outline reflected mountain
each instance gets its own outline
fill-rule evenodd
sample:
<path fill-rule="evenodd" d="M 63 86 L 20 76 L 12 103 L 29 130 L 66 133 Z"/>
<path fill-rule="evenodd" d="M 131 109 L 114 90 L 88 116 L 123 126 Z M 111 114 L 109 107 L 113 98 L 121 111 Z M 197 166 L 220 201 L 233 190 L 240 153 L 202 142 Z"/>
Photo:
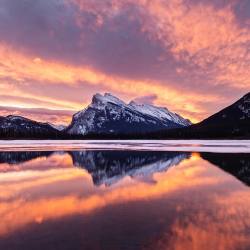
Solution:
<path fill-rule="evenodd" d="M 95 185 L 103 185 L 109 186 L 117 182 L 121 179 L 126 176 L 141 178 L 145 181 L 147 180 L 150 181 L 153 173 L 157 172 L 161 172 L 165 171 L 172 166 L 178 165 L 181 161 L 190 157 L 192 155 L 189 153 L 167 152 L 143 151 L 117 151 L 119 150 L 111 151 L 101 151 L 97 150 L 93 151 L 75 151 L 69 152 L 73 160 L 73 164 L 78 167 L 84 168 L 91 174 L 93 181 Z"/>
<path fill-rule="evenodd" d="M 247 185 L 250 186 L 250 154 L 238 153 L 234 154 L 224 153 L 200 153 L 201 157 L 206 160 L 215 165 L 234 176 Z"/>
<path fill-rule="evenodd" d="M 103 150 L 86 150 L 84 151 L 54 152 L 37 151 L 9 152 L 0 152 L 0 163 L 7 163 L 12 167 L 7 171 L 17 171 L 30 169 L 35 170 L 35 169 L 44 170 L 51 166 L 50 159 L 52 159 L 54 167 L 61 167 L 62 163 L 62 158 L 59 156 L 66 155 L 72 157 L 73 166 L 79 167 L 87 170 L 92 177 L 94 185 L 103 185 L 109 186 L 117 182 L 126 176 L 139 179 L 140 177 L 144 181 L 153 182 L 152 175 L 157 172 L 161 172 L 165 171 L 172 166 L 178 165 L 181 161 L 190 157 L 191 153 L 173 152 L 151 151 L 145 151 Z M 13 168 L 12 166 L 24 163 L 42 157 L 46 157 L 41 161 L 35 162 L 26 166 L 21 166 L 21 168 Z M 72 167 L 71 163 L 66 163 L 70 167 Z M 6 167 L 4 169 L 6 172 Z"/>
<path fill-rule="evenodd" d="M 157 172 L 161 172 L 165 171 L 172 166 L 178 165 L 181 161 L 190 157 L 191 153 L 177 152 L 147 151 L 102 150 L 86 150 L 84 151 L 56 152 L 38 151 L 0 152 L 0 164 L 8 163 L 11 167 L 8 171 L 14 171 L 17 169 L 12 167 L 12 166 L 27 162 L 38 158 L 45 157 L 43 167 L 43 169 L 47 169 L 46 164 L 50 167 L 49 159 L 53 156 L 53 161 L 57 161 L 57 155 L 69 155 L 72 159 L 73 165 L 87 170 L 89 174 L 91 174 L 94 184 L 98 186 L 103 184 L 109 186 L 117 182 L 126 176 L 139 179 L 140 177 L 144 181 L 152 182 L 152 175 Z M 200 153 L 200 156 L 204 159 L 215 165 L 234 176 L 244 183 L 250 186 L 250 154 L 246 154 L 242 153 L 238 154 L 216 153 Z M 25 169 L 36 169 L 42 165 L 40 161 L 33 164 L 25 166 Z M 58 162 L 57 168 L 61 166 L 60 160 Z"/>
<path fill-rule="evenodd" d="M 23 163 L 40 157 L 48 157 L 54 152 L 40 151 L 20 151 L 18 152 L 0 152 L 0 164 L 2 163 L 6 163 L 12 165 Z"/>

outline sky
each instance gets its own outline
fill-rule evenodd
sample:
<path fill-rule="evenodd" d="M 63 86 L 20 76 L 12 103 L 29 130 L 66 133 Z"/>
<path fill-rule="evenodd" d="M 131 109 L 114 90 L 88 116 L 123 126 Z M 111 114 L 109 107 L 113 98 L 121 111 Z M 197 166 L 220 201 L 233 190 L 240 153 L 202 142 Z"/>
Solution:
<path fill-rule="evenodd" d="M 127 102 L 131 100 L 165 107 L 195 122 L 199 121 L 229 105 L 248 92 L 250 88 L 250 0 L 103 0 L 0 0 L 0 115 L 16 114 L 38 120 L 61 124 L 69 123 L 73 113 L 86 107 L 95 93 L 111 93 Z"/>

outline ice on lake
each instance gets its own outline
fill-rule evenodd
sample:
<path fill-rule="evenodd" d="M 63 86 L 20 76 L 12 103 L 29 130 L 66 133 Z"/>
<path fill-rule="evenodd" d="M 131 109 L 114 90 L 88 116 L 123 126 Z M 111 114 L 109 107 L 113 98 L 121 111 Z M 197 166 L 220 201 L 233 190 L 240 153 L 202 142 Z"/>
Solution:
<path fill-rule="evenodd" d="M 118 149 L 125 150 L 148 150 L 169 151 L 202 152 L 245 153 L 250 153 L 250 140 L 17 140 L 9 141 L 0 141 L 0 150 L 9 150 L 13 151 L 22 149 L 31 150 L 48 150 L 83 149 L 105 149 L 114 150 Z"/>

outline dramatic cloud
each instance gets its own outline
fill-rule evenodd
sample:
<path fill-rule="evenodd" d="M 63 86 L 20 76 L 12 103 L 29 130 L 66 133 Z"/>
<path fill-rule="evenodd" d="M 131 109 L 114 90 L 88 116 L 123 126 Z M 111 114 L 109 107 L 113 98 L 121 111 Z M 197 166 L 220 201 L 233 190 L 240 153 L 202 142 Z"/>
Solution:
<path fill-rule="evenodd" d="M 11 96 L 9 100 L 0 100 L 0 105 L 30 108 L 41 108 L 75 110 L 81 109 L 89 103 L 92 95 L 96 92 L 111 92 L 127 101 L 145 96 L 158 96 L 153 100 L 146 100 L 178 112 L 194 121 L 200 120 L 229 104 L 250 90 L 250 3 L 246 0 L 209 1 L 205 0 L 157 0 L 153 1 L 143 0 L 67 0 L 59 1 L 55 0 L 19 1 L 0 0 L 0 95 Z M 20 96 L 27 100 L 21 101 Z"/>
<path fill-rule="evenodd" d="M 134 100 L 134 101 L 141 104 L 154 104 L 154 103 L 157 99 L 157 95 L 153 94 L 151 95 L 144 96 L 138 97 Z"/>

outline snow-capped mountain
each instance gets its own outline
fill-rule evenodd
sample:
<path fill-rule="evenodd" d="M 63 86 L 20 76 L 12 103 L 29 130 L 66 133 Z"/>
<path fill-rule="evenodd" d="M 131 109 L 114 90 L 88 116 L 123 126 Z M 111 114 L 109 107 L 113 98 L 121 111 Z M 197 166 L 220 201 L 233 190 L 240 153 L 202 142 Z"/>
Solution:
<path fill-rule="evenodd" d="M 0 117 L 0 138 L 56 138 L 59 133 L 60 132 L 47 123 L 42 123 L 38 122 L 19 116 L 10 115 L 6 117 Z"/>
<path fill-rule="evenodd" d="M 74 166 L 84 168 L 91 174 L 93 181 L 95 185 L 102 185 L 109 186 L 117 182 L 127 176 L 134 178 L 138 178 L 142 180 L 146 181 L 151 179 L 154 173 L 159 172 L 167 171 L 170 167 L 175 166 L 185 159 L 189 158 L 191 154 L 183 152 L 182 153 L 174 152 L 167 152 L 141 151 L 123 151 L 117 150 L 111 151 L 107 150 L 102 151 L 98 150 L 88 150 L 86 151 L 73 151 L 69 152 L 72 158 Z"/>
<path fill-rule="evenodd" d="M 133 101 L 127 104 L 113 95 L 107 93 L 103 95 L 99 94 L 94 95 L 92 99 L 92 103 L 85 109 L 75 114 L 70 125 L 66 130 L 70 134 L 74 135 L 97 134 L 138 134 L 162 130 L 165 129 L 179 128 L 191 125 L 191 122 L 177 114 L 169 111 L 168 109 L 146 104 L 138 104 Z"/>

